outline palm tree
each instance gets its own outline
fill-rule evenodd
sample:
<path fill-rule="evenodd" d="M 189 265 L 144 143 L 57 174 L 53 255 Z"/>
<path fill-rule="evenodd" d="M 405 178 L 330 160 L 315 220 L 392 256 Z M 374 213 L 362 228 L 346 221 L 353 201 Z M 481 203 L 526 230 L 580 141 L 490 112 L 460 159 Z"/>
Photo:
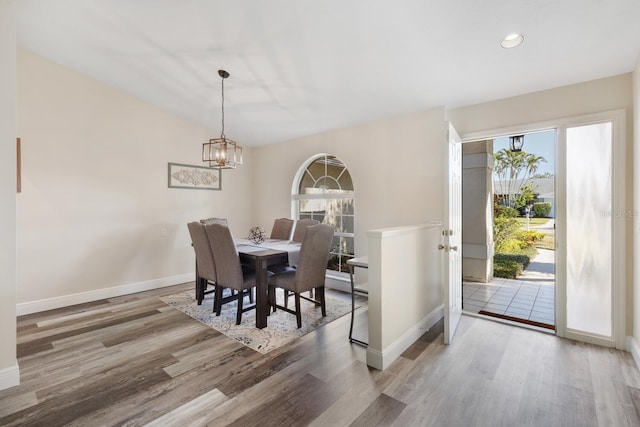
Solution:
<path fill-rule="evenodd" d="M 498 193 L 505 196 L 505 202 L 508 206 L 513 207 L 523 187 L 537 171 L 541 162 L 547 162 L 543 157 L 521 151 L 517 152 L 506 149 L 502 149 L 494 154 L 495 163 L 494 166 L 494 173 L 498 180 L 499 188 Z"/>

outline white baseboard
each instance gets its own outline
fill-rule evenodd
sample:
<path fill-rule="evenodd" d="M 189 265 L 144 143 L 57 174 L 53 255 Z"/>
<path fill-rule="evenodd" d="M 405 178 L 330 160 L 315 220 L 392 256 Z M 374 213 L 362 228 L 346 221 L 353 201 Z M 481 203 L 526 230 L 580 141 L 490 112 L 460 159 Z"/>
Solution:
<path fill-rule="evenodd" d="M 384 370 L 394 361 L 421 336 L 444 316 L 444 306 L 440 305 L 414 326 L 408 330 L 391 344 L 381 351 L 370 347 L 367 348 L 367 365 L 380 370 Z"/>
<path fill-rule="evenodd" d="M 139 292 L 171 286 L 195 280 L 193 272 L 180 275 L 126 284 L 118 286 L 62 296 L 41 300 L 20 303 L 16 305 L 16 314 L 19 316 L 79 304 L 90 302 L 102 299 L 115 297 Z"/>
<path fill-rule="evenodd" d="M 20 379 L 19 368 L 17 360 L 13 366 L 6 368 L 0 370 L 0 390 L 8 389 L 8 388 L 16 386 L 20 384 Z"/>
<path fill-rule="evenodd" d="M 627 349 L 631 354 L 635 362 L 637 368 L 640 369 L 640 346 L 633 336 L 628 336 L 627 339 Z"/>

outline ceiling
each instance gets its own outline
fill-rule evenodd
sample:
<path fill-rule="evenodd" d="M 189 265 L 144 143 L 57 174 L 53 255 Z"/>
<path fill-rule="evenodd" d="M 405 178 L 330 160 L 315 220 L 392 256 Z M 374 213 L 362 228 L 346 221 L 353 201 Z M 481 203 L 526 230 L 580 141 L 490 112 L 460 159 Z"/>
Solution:
<path fill-rule="evenodd" d="M 640 49 L 640 0 L 631 0 L 247 0 L 17 0 L 18 45 L 211 129 L 213 138 L 220 134 L 220 78 L 216 71 L 222 67 L 232 75 L 225 82 L 225 134 L 242 145 L 258 146 L 439 106 L 459 107 L 633 71 Z M 526 39 L 520 47 L 508 50 L 500 47 L 501 38 L 512 32 L 522 32 Z"/>

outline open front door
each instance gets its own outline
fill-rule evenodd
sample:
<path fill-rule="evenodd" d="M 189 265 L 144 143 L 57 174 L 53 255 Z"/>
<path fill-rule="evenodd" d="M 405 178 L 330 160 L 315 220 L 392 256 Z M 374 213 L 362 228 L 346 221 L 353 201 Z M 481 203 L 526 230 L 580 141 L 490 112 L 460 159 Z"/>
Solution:
<path fill-rule="evenodd" d="M 446 288 L 444 293 L 445 321 L 444 339 L 446 345 L 451 343 L 462 312 L 462 279 L 461 256 L 462 246 L 461 242 L 462 224 L 461 200 L 462 168 L 462 141 L 451 124 L 448 125 L 448 162 L 447 175 L 445 179 L 446 186 L 445 193 L 445 224 L 443 232 L 443 243 L 439 246 L 444 253 L 444 281 Z"/>

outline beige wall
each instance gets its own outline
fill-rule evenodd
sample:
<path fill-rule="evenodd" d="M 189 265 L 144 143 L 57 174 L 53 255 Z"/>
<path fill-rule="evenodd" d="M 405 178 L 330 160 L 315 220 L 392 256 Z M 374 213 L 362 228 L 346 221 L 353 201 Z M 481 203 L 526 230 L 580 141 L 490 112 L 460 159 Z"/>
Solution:
<path fill-rule="evenodd" d="M 630 182 L 633 169 L 632 159 L 633 131 L 633 107 L 632 74 L 628 73 L 616 76 L 567 86 L 452 110 L 449 111 L 449 118 L 463 138 L 490 130 L 510 128 L 516 131 L 519 126 L 526 127 L 533 124 L 552 121 L 557 119 L 624 108 L 626 112 L 626 145 L 625 149 L 627 162 L 628 182 Z M 626 272 L 627 282 L 626 331 L 629 336 L 633 328 L 632 279 L 632 255 L 633 243 L 630 237 L 626 242 Z M 626 191 L 625 210 L 629 212 L 632 208 L 632 185 L 627 185 Z M 632 223 L 630 218 L 625 217 L 627 231 L 626 236 L 631 236 Z"/>
<path fill-rule="evenodd" d="M 23 190 L 17 205 L 18 263 L 18 304 L 41 310 L 47 305 L 33 305 L 34 301 L 45 300 L 55 305 L 65 305 L 74 301 L 179 282 L 193 275 L 194 258 L 186 226 L 188 221 L 211 216 L 227 217 L 234 232 L 247 231 L 251 224 L 252 195 L 251 149 L 245 152 L 247 165 L 233 171 L 222 171 L 222 191 L 167 189 L 167 162 L 201 164 L 201 144 L 216 133 L 192 124 L 164 111 L 27 51 L 18 50 L 18 131 L 23 143 Z"/>
<path fill-rule="evenodd" d="M 295 175 L 302 164 L 311 157 L 320 153 L 328 153 L 336 156 L 345 163 L 353 179 L 355 195 L 355 251 L 357 256 L 365 255 L 367 251 L 365 231 L 380 228 L 424 223 L 430 221 L 442 221 L 443 212 L 445 149 L 444 108 L 435 108 L 423 112 L 387 119 L 254 149 L 255 224 L 270 229 L 274 218 L 291 215 L 291 191 Z"/>
<path fill-rule="evenodd" d="M 0 95 L 0 155 L 0 343 L 0 390 L 19 383 L 19 375 L 16 356 L 16 232 L 15 228 L 16 210 L 16 54 L 15 1 L 0 0 Z"/>
<path fill-rule="evenodd" d="M 634 243 L 634 248 L 632 265 L 634 269 L 633 276 L 633 290 L 628 299 L 633 301 L 633 306 L 635 309 L 633 313 L 633 334 L 635 346 L 632 346 L 632 350 L 635 348 L 634 356 L 638 365 L 640 365 L 640 55 L 633 74 L 633 95 L 635 107 L 633 117 L 633 124 L 635 130 L 633 144 L 633 163 L 636 167 L 633 170 L 633 190 L 634 194 L 633 225 L 633 230 L 632 234 Z"/>

